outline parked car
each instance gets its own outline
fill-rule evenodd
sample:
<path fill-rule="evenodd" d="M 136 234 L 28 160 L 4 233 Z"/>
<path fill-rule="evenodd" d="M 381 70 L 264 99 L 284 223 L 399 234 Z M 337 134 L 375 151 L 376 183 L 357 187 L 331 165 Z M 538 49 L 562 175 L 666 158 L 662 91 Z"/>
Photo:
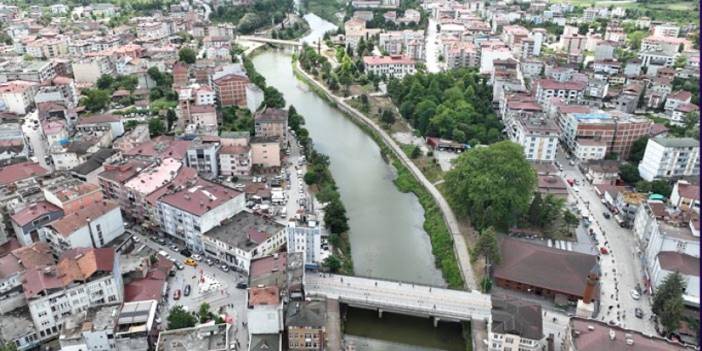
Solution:
<path fill-rule="evenodd" d="M 634 289 L 633 288 L 630 292 L 631 297 L 635 300 L 639 300 L 641 296 L 639 292 Z"/>
<path fill-rule="evenodd" d="M 179 250 L 178 251 L 178 246 L 176 244 L 172 244 L 171 246 L 170 244 L 170 247 L 173 251 L 178 252 Z"/>
<path fill-rule="evenodd" d="M 601 248 L 600 246 L 600 252 L 601 254 L 605 254 L 605 255 L 609 253 L 609 252 L 606 247 L 602 246 Z"/>
<path fill-rule="evenodd" d="M 177 269 L 179 270 L 183 270 L 184 268 L 184 267 L 181 263 L 177 262 L 174 262 Z"/>
<path fill-rule="evenodd" d="M 193 267 L 197 267 L 198 263 L 194 259 L 190 258 L 186 258 L 184 261 L 185 264 Z"/>
<path fill-rule="evenodd" d="M 185 286 L 183 294 L 185 295 L 183 296 L 189 296 L 191 291 L 191 284 L 190 286 L 189 284 Z"/>
<path fill-rule="evenodd" d="M 241 281 L 237 283 L 236 288 L 241 289 L 246 289 L 248 286 L 246 282 L 242 281 Z"/>
<path fill-rule="evenodd" d="M 214 262 L 212 259 L 208 259 L 207 258 L 206 263 L 208 266 L 213 266 Z"/>
<path fill-rule="evenodd" d="M 181 291 L 182 290 L 178 289 L 174 292 L 173 297 L 174 300 L 179 300 L 181 296 Z"/>
<path fill-rule="evenodd" d="M 189 249 L 185 248 L 181 250 L 180 249 L 180 254 L 186 257 L 191 257 L 192 254 Z"/>
<path fill-rule="evenodd" d="M 606 212 L 604 212 L 602 213 L 604 218 L 606 219 L 610 219 L 611 217 L 610 213 Z"/>
<path fill-rule="evenodd" d="M 138 236 L 134 235 L 133 234 L 132 239 L 135 243 L 139 243 L 140 242 L 140 238 Z"/>
<path fill-rule="evenodd" d="M 223 272 L 227 272 L 229 271 L 229 267 L 226 265 L 221 265 L 220 268 Z"/>
<path fill-rule="evenodd" d="M 644 315 L 643 310 L 641 308 L 637 307 L 636 309 L 635 307 L 635 314 L 636 318 L 642 319 Z"/>
<path fill-rule="evenodd" d="M 202 256 L 198 254 L 194 254 L 190 257 L 196 261 L 200 261 L 202 260 Z"/>

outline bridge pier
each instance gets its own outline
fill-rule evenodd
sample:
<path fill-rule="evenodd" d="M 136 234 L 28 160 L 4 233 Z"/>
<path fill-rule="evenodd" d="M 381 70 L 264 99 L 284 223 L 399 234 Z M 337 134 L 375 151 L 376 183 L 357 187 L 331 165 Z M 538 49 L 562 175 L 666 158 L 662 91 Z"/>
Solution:
<path fill-rule="evenodd" d="M 440 319 L 439 317 L 433 317 L 433 325 L 435 328 L 438 327 L 438 326 Z"/>
<path fill-rule="evenodd" d="M 378 309 L 378 318 L 382 319 L 383 314 L 383 310 L 382 309 Z"/>

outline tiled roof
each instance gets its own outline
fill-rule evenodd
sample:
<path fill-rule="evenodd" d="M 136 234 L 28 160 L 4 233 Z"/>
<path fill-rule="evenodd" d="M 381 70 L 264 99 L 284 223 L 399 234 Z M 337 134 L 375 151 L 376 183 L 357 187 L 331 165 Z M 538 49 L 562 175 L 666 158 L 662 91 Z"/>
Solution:
<path fill-rule="evenodd" d="M 688 199 L 700 200 L 700 189 L 699 185 L 687 184 L 683 182 L 677 182 L 678 189 L 678 193 L 680 197 Z"/>
<path fill-rule="evenodd" d="M 517 335 L 524 338 L 535 340 L 539 340 L 543 338 L 543 324 L 540 304 L 533 303 L 514 297 L 508 296 L 494 295 L 492 299 L 492 331 L 496 333 Z"/>
<path fill-rule="evenodd" d="M 69 236 L 77 230 L 87 225 L 90 220 L 94 220 L 119 207 L 116 202 L 106 200 L 101 202 L 97 202 L 88 207 L 84 207 L 73 213 L 68 214 L 59 220 L 54 222 L 49 225 L 51 227 L 59 234 L 65 237 Z"/>
<path fill-rule="evenodd" d="M 278 305 L 280 302 L 279 295 L 279 291 L 277 286 L 270 286 L 266 287 L 254 287 L 249 290 L 249 306 L 264 305 Z"/>
<path fill-rule="evenodd" d="M 12 215 L 11 216 L 12 221 L 19 225 L 19 226 L 23 226 L 40 217 L 52 212 L 59 212 L 63 210 L 46 201 L 41 201 L 37 203 L 28 206 Z"/>
<path fill-rule="evenodd" d="M 597 265 L 596 256 L 553 248 L 530 243 L 518 239 L 504 238 L 501 243 L 501 252 L 510 254 L 502 256 L 502 262 L 495 269 L 494 276 L 501 279 L 549 289 L 553 291 L 571 294 L 577 296 L 581 296 L 585 290 L 587 274 Z"/>
<path fill-rule="evenodd" d="M 40 164 L 29 161 L 6 166 L 0 169 L 0 185 L 7 185 L 15 182 L 21 180 L 37 176 L 47 175 L 48 171 L 39 165 Z"/>
<path fill-rule="evenodd" d="M 700 258 L 676 252 L 665 251 L 658 253 L 658 258 L 661 268 L 671 272 L 678 272 L 684 275 L 700 277 Z"/>
<path fill-rule="evenodd" d="M 207 181 L 199 178 L 196 184 L 173 194 L 163 196 L 160 201 L 179 209 L 192 214 L 200 216 L 234 198 L 242 193 L 234 189 L 228 188 L 218 184 Z"/>
<path fill-rule="evenodd" d="M 415 61 L 406 56 L 402 55 L 392 55 L 388 56 L 364 56 L 363 61 L 365 65 L 371 65 L 392 64 L 414 65 Z"/>

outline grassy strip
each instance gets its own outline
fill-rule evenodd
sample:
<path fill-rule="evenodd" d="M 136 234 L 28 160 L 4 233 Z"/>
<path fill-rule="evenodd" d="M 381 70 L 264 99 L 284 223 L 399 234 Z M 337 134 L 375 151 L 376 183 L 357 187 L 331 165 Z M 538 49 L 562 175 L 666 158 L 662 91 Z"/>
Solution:
<path fill-rule="evenodd" d="M 459 289 L 464 287 L 464 282 L 459 269 L 456 257 L 453 250 L 453 241 L 439 208 L 427 190 L 417 181 L 409 170 L 398 159 L 375 130 L 339 109 L 345 115 L 371 137 L 379 147 L 384 159 L 389 160 L 396 169 L 398 174 L 394 182 L 398 189 L 403 192 L 413 192 L 418 198 L 425 212 L 425 216 L 423 228 L 429 236 L 432 246 L 432 252 L 435 258 L 435 263 L 441 270 L 443 276 L 449 287 Z M 308 80 L 306 76 L 299 72 L 293 60 L 293 70 L 295 75 L 309 86 L 311 90 L 321 97 L 326 101 L 331 101 L 324 91 Z M 333 107 L 337 105 L 332 102 Z"/>
<path fill-rule="evenodd" d="M 463 332 L 463 337 L 466 342 L 466 351 L 471 351 L 473 350 L 472 339 L 472 334 L 471 323 L 469 322 L 462 322 Z"/>

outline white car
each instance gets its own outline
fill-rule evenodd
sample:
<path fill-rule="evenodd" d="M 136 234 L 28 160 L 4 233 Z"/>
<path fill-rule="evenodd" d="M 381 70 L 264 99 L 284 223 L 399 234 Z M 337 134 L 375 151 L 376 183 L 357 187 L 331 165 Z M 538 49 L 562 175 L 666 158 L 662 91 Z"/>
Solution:
<path fill-rule="evenodd" d="M 193 254 L 191 257 L 192 259 L 196 261 L 201 261 L 203 257 L 198 254 Z"/>
<path fill-rule="evenodd" d="M 630 292 L 631 297 L 635 300 L 639 300 L 641 296 L 639 292 L 634 289 L 633 288 Z"/>
<path fill-rule="evenodd" d="M 132 235 L 132 239 L 135 243 L 139 243 L 140 242 L 140 238 L 135 235 L 133 237 Z"/>

